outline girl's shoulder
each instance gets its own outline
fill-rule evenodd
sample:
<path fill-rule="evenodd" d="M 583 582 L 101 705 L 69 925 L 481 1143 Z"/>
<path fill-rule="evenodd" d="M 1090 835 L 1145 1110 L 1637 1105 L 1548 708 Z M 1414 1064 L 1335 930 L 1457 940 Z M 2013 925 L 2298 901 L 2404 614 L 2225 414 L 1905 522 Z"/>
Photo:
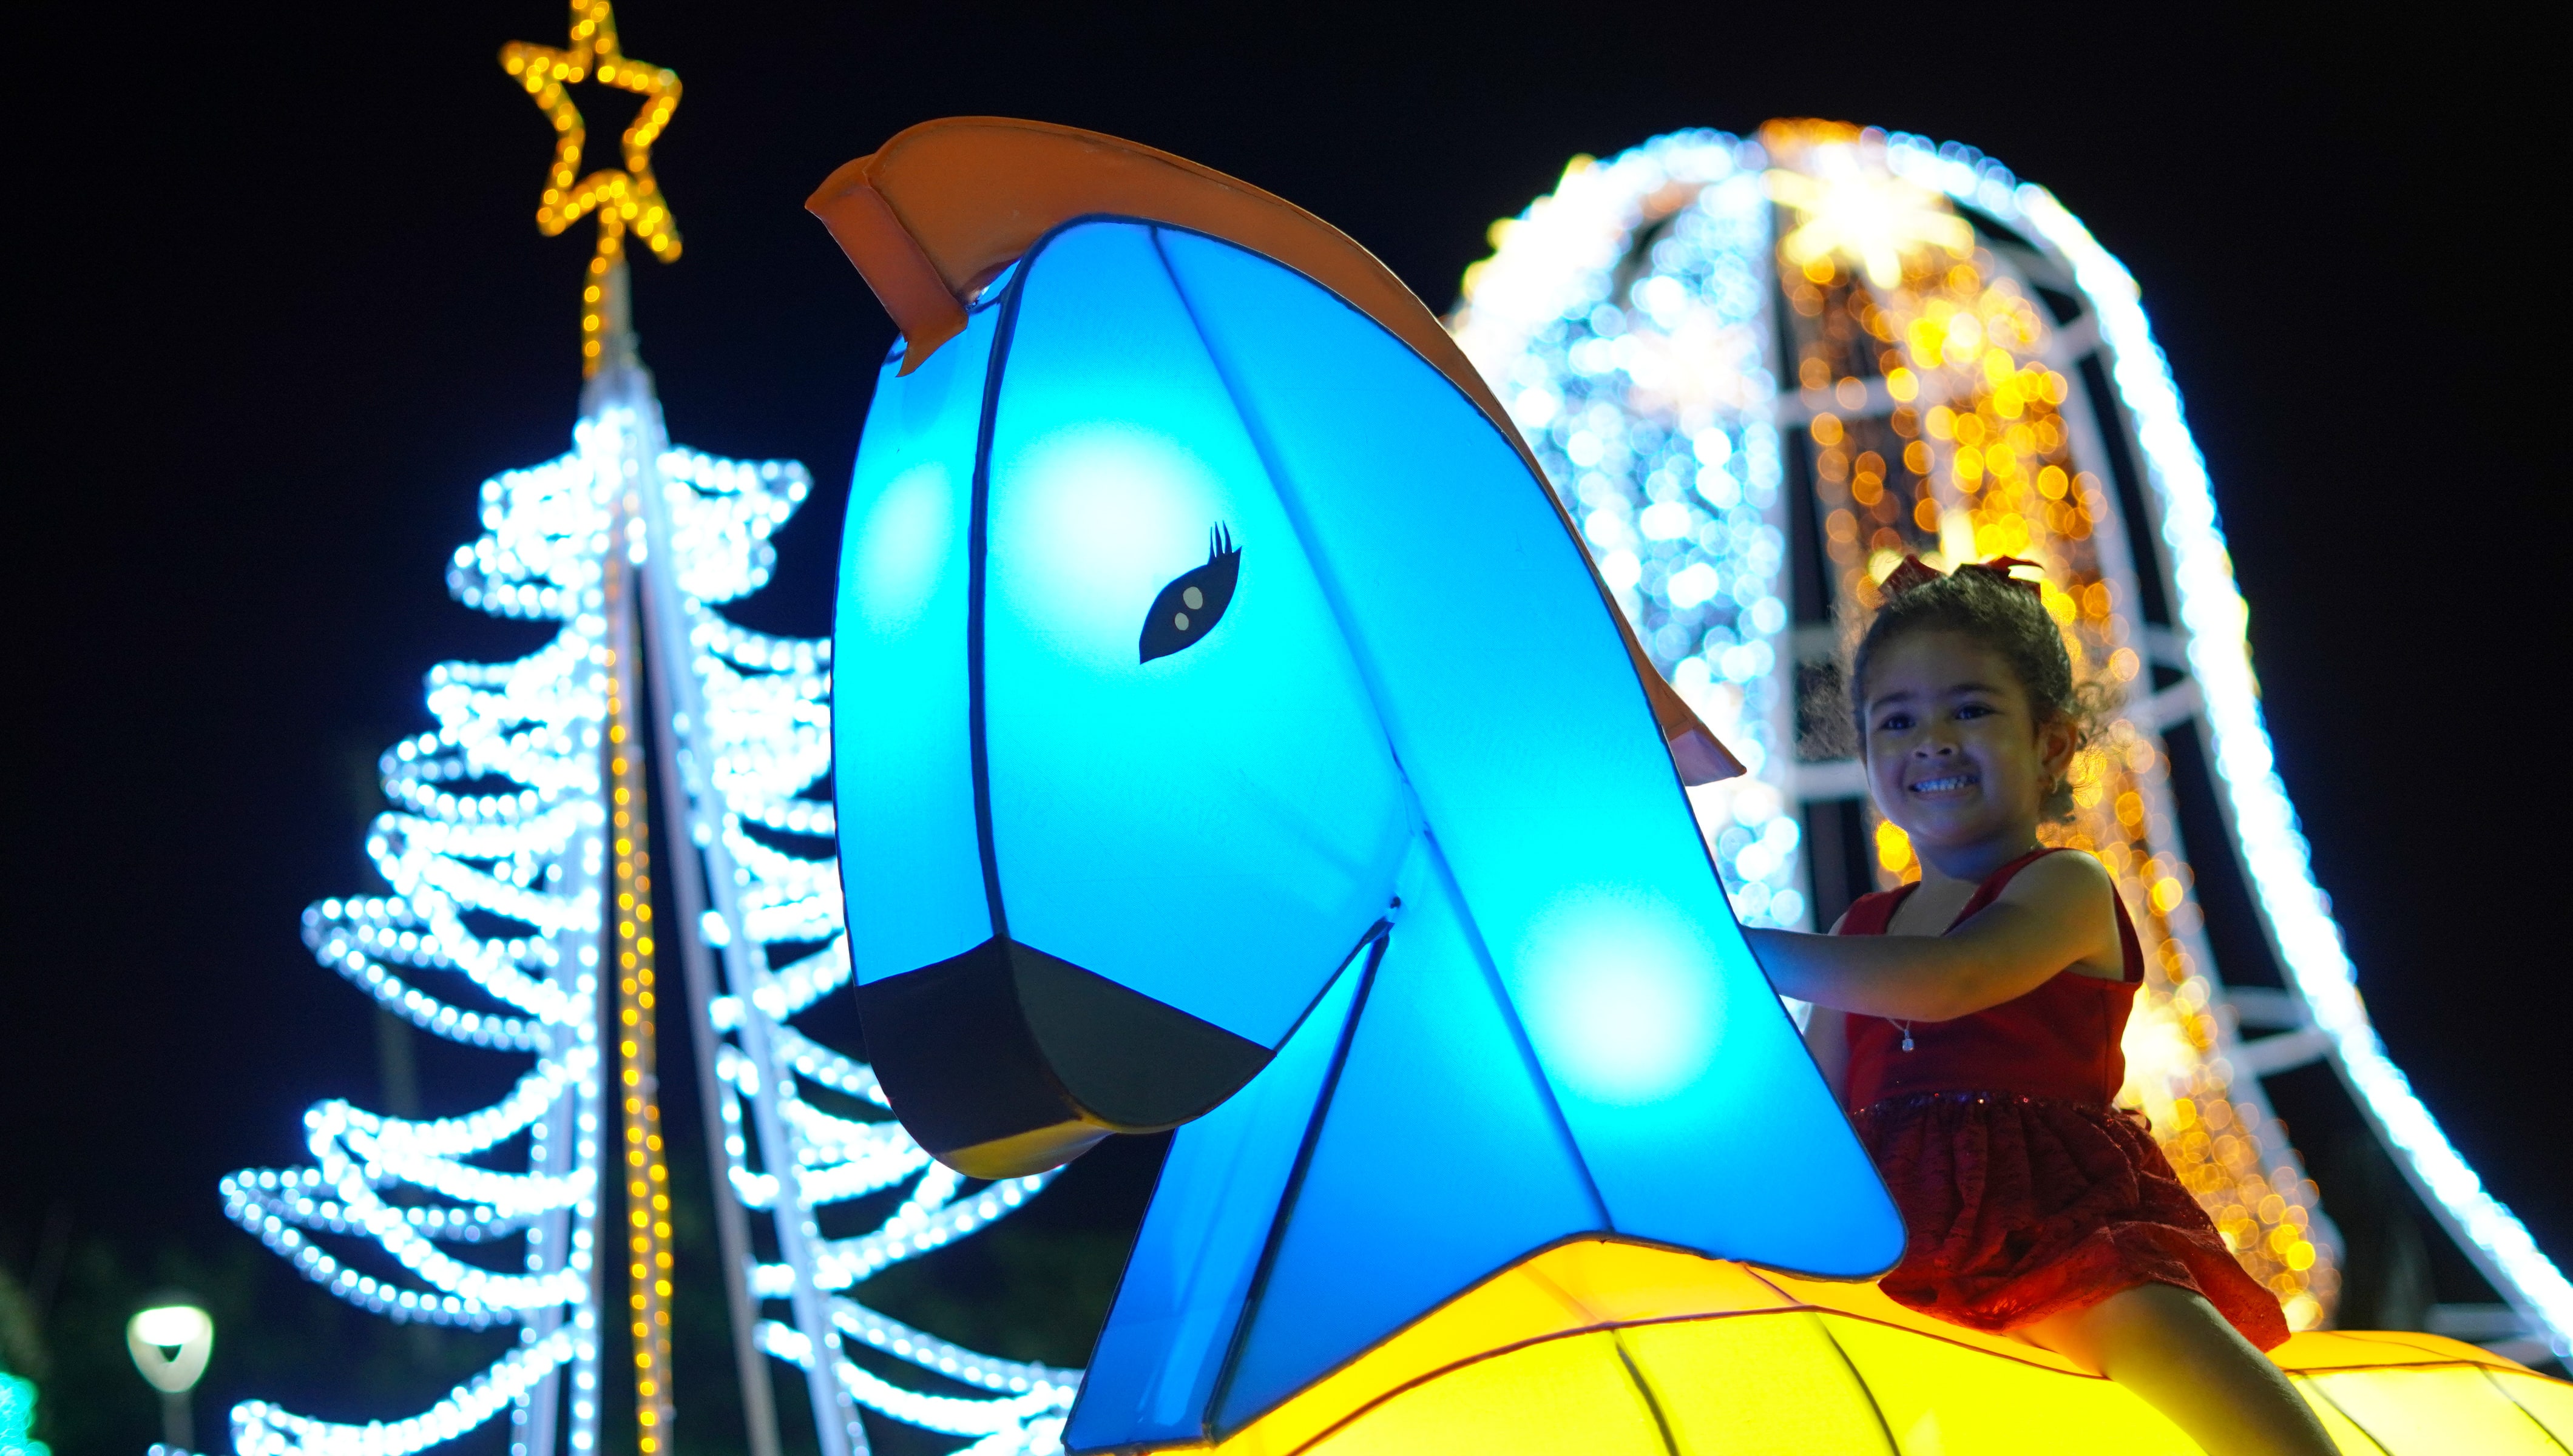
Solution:
<path fill-rule="evenodd" d="M 1994 905 L 2009 905 L 2033 915 L 2044 917 L 2093 948 L 2067 970 L 2107 981 L 2133 981 L 2141 978 L 2142 962 L 2140 943 L 2110 870 L 2092 853 L 2067 849 L 2045 853 L 2021 865 L 2017 873 L 1991 898 Z"/>
<path fill-rule="evenodd" d="M 1861 896 L 1851 904 L 1828 934 L 1855 936 L 1880 936 L 1886 934 L 1892 917 L 1917 886 L 1905 885 L 1894 890 L 1873 892 Z"/>
<path fill-rule="evenodd" d="M 2096 909 L 2116 895 L 2114 880 L 2105 865 L 2093 854 L 2081 850 L 2061 849 L 2037 855 L 2023 862 L 1992 897 L 1996 901 L 2034 907 Z"/>

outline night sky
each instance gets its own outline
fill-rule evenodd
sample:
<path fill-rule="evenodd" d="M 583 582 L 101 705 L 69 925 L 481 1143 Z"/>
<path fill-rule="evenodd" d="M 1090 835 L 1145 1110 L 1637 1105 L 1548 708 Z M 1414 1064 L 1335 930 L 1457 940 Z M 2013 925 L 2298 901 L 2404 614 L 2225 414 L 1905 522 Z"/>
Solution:
<path fill-rule="evenodd" d="M 823 633 L 845 481 L 888 322 L 801 200 L 828 171 L 921 119 L 986 112 L 1086 126 L 1174 151 L 1294 200 L 1357 238 L 1442 313 L 1493 219 L 1520 211 L 1577 151 L 1606 155 L 1670 129 L 1821 115 L 1972 143 L 2053 190 L 2136 275 L 2215 478 L 2283 772 L 2386 1044 L 2471 1161 L 2560 1262 L 2573 1258 L 2573 1174 L 2560 1115 L 2573 1009 L 2553 884 L 2561 831 L 2536 758 L 2566 585 L 2544 542 L 2562 539 L 2564 470 L 2535 429 L 2562 368 L 2542 326 L 2563 307 L 2530 213 L 2561 161 L 2516 112 L 2530 85 L 2504 59 L 2531 39 L 2502 17 L 2448 6 L 2382 30 L 2344 8 L 2328 30 L 1994 8 L 1789 16 L 1787 7 L 1366 8 L 784 6 L 631 0 L 618 13 L 627 52 L 681 73 L 686 96 L 655 158 L 686 257 L 634 266 L 635 319 L 676 440 L 720 454 L 807 461 L 818 495 L 782 537 L 778 583 L 736 613 L 756 627 Z M 373 1004 L 303 950 L 298 914 L 316 898 L 380 890 L 362 850 L 377 753 L 428 724 L 421 678 L 438 660 L 518 656 L 542 634 L 466 611 L 442 590 L 446 556 L 474 534 L 477 482 L 564 449 L 577 397 L 576 293 L 590 233 L 542 240 L 531 221 L 552 132 L 493 59 L 503 40 L 563 43 L 559 5 L 519 1 L 407 7 L 208 7 L 136 21 L 54 3 L 13 13 L 10 436 L 5 926 L 0 948 L 0 1268 L 32 1292 L 65 1390 L 93 1391 L 58 1450 L 131 1450 L 156 1430 L 145 1390 L 112 1342 L 133 1294 L 182 1279 L 294 1337 L 227 1333 L 201 1407 L 208 1445 L 232 1399 L 352 1388 L 310 1361 L 374 1360 L 371 1389 L 403 1390 L 402 1346 L 347 1318 L 222 1216 L 215 1183 L 229 1169 L 301 1163 L 302 1109 L 332 1095 L 382 1104 Z M 421 1048 L 429 1111 L 476 1105 L 519 1063 Z M 1151 1168 L 1134 1156 L 1092 1177 L 1095 1239 L 1113 1242 Z M 595 166 L 632 105 L 583 87 Z M 426 1400 L 369 1397 L 344 1413 L 403 1414 Z"/>

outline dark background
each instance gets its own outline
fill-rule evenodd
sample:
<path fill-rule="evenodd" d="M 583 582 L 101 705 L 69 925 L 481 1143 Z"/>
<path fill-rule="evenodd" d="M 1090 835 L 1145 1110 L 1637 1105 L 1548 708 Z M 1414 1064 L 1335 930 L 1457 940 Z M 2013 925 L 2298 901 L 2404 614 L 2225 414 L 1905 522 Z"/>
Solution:
<path fill-rule="evenodd" d="M 764 628 L 822 632 L 845 476 L 887 323 L 800 200 L 829 170 L 917 120 L 970 112 L 1028 115 L 1134 137 L 1256 182 L 1339 224 L 1443 311 L 1490 223 L 1548 189 L 1569 153 L 1609 154 L 1664 130 L 1817 114 L 1973 143 L 2054 190 L 2137 275 L 2216 481 L 2283 771 L 2387 1046 L 2476 1168 L 2559 1262 L 2573 1256 L 2573 1161 L 2563 1154 L 2563 1053 L 2573 1026 L 2555 898 L 2562 835 L 2530 757 L 2562 631 L 2561 463 L 2546 453 L 2561 242 L 2533 216 L 2562 170 L 2553 130 L 2525 121 L 2532 28 L 2498 10 L 2236 22 L 2164 12 L 1793 11 L 1783 7 L 822 7 L 631 0 L 618 17 L 630 53 L 681 72 L 687 95 L 655 159 L 687 256 L 635 266 L 635 314 L 676 439 L 720 454 L 803 458 L 822 488 L 783 538 L 779 582 L 738 614 Z M 12 11 L 10 112 L 9 640 L 0 1050 L 0 1362 L 49 1366 L 48 1430 L 65 1456 L 140 1449 L 158 1424 L 117 1331 L 148 1286 L 181 1281 L 213 1300 L 223 1327 L 198 1409 L 203 1444 L 224 1450 L 223 1411 L 253 1393 L 345 1417 L 407 1414 L 484 1358 L 491 1338 L 402 1331 L 335 1305 L 222 1217 L 215 1183 L 228 1169 L 301 1163 L 301 1111 L 320 1098 L 393 1099 L 372 1003 L 304 953 L 297 917 L 317 897 L 379 889 L 362 849 L 378 752 L 426 725 L 421 674 L 443 658 L 516 656 L 535 639 L 447 601 L 444 558 L 473 534 L 476 482 L 564 449 L 577 395 L 576 291 L 590 233 L 543 241 L 531 221 L 551 130 L 493 60 L 503 40 L 563 43 L 560 6 L 515 0 L 384 11 L 270 5 L 117 18 L 57 3 Z M 1146 1145 L 1084 1161 L 1021 1231 L 952 1249 L 895 1302 L 987 1343 L 1076 1362 L 1154 1165 Z M 713 1450 L 735 1443 L 719 1310 L 682 1304 L 682 1437 Z M 2281 1097 L 2333 1125 L 2306 1143 L 2328 1207 L 2413 1209 L 2352 1151 L 2327 1088 Z M 519 1064 L 412 1040 L 429 1112 L 474 1106 Z M 631 104 L 580 88 L 598 166 Z M 2490 1299 L 2442 1253 L 2440 1297 Z M 694 1125 L 675 1028 L 673 1126 Z"/>

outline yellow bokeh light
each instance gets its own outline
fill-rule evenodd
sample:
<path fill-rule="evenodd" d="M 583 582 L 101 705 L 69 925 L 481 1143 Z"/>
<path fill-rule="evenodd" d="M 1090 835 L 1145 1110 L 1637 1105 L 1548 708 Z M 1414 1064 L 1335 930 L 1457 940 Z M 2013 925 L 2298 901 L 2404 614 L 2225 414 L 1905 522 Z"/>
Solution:
<path fill-rule="evenodd" d="M 1956 255 L 1970 251 L 1974 242 L 1970 225 L 1947 208 L 1945 200 L 1917 185 L 1859 165 L 1856 149 L 1838 142 L 1815 145 L 1805 159 L 1812 171 L 1774 168 L 1764 178 L 1770 198 L 1800 215 L 1801 222 L 1780 241 L 1781 257 L 1816 284 L 1832 281 L 1835 257 L 1857 263 L 1873 286 L 1888 289 L 1901 283 L 1906 258 L 1932 246 Z"/>
<path fill-rule="evenodd" d="M 1914 854 L 1906 832 L 1890 821 L 1879 821 L 1876 833 L 1877 851 L 1880 865 L 1888 872 L 1899 874 L 1907 867 L 1914 864 Z"/>
<path fill-rule="evenodd" d="M 641 834 L 619 833 L 613 841 L 612 873 L 618 914 L 611 923 L 610 948 L 619 973 L 616 985 L 616 1023 L 626 1030 L 618 1042 L 619 1124 L 625 1165 L 634 1172 L 623 1184 L 627 1205 L 628 1301 L 634 1345 L 639 1452 L 651 1456 L 663 1451 L 670 1412 L 670 1282 L 652 1278 L 652 1270 L 671 1267 L 671 1225 L 652 1216 L 652 1209 L 666 1209 L 668 1173 L 662 1151 L 655 1075 L 655 945 L 649 930 L 651 887 L 649 852 Z M 608 751 L 604 766 L 611 787 L 615 828 L 628 830 L 645 812 L 645 761 L 616 747 L 639 739 L 640 707 L 631 654 L 609 651 L 607 685 Z M 631 613 L 635 582 L 630 570 L 610 569 L 605 585 L 610 617 Z"/>

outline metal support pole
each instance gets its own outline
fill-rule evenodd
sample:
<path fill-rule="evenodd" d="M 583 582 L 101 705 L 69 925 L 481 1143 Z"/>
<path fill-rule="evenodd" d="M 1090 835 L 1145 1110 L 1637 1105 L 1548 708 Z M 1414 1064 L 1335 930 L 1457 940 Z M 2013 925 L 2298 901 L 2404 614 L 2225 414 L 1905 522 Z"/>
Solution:
<path fill-rule="evenodd" d="M 703 932 L 707 901 L 702 857 L 687 840 L 686 826 L 696 812 L 677 758 L 675 734 L 666 715 L 656 726 L 656 753 L 665 806 L 665 821 L 677 839 L 669 870 L 680 923 L 675 929 L 688 995 L 688 1010 L 716 1225 L 750 1456 L 780 1456 L 780 1443 L 772 1386 L 756 1333 L 757 1310 L 748 1283 L 752 1255 L 747 1214 L 732 1187 L 721 1098 L 729 1094 L 718 1074 L 719 1042 L 711 1017 L 715 972 Z M 670 685 L 680 667 L 671 660 L 680 647 L 669 640 L 669 628 L 656 612 L 644 612 L 645 665 L 652 702 L 664 708 L 673 701 Z"/>
<path fill-rule="evenodd" d="M 164 1435 L 167 1446 L 175 1453 L 191 1452 L 194 1448 L 193 1415 L 190 1391 L 164 1391 L 162 1395 Z"/>
<path fill-rule="evenodd" d="M 772 1217 L 782 1259 L 796 1274 L 790 1297 L 796 1327 L 810 1345 L 806 1374 L 821 1456 L 864 1456 L 869 1447 L 853 1401 L 840 1376 L 836 1336 L 826 1295 L 811 1283 L 820 1231 L 799 1197 L 794 1140 L 776 1105 L 793 1073 L 775 1055 L 768 1018 L 755 994 L 768 973 L 761 947 L 739 932 L 738 885 L 731 855 L 717 832 L 695 850 L 702 860 L 710 909 L 735 931 L 723 951 L 726 988 L 743 1008 L 738 1037 L 763 1090 L 751 1099 L 751 1117 L 766 1171 L 777 1181 Z M 658 462 L 664 443 L 663 422 L 646 373 L 636 364 L 624 383 L 624 398 L 636 414 L 637 485 L 648 550 L 639 603 L 667 649 L 677 654 L 664 679 L 663 713 L 668 723 L 702 729 L 705 711 L 694 673 L 687 664 L 686 612 L 668 569 L 672 525 Z M 690 823 L 716 806 L 707 762 L 672 745 L 682 780 Z M 718 1202 L 734 1195 L 728 1180 L 717 1192 Z M 702 923 L 689 931 L 702 938 Z"/>

